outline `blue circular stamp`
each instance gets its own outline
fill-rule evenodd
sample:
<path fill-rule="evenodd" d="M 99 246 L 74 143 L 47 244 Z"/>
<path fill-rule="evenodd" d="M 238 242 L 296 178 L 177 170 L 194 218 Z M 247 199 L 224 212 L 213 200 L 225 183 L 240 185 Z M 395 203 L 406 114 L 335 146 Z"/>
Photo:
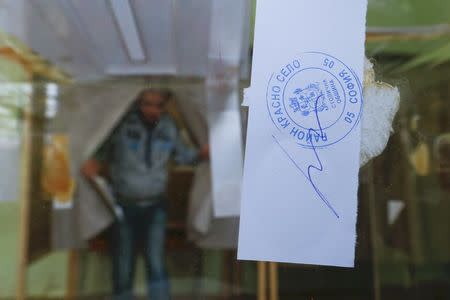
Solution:
<path fill-rule="evenodd" d="M 318 52 L 307 52 L 300 55 L 280 68 L 278 72 L 272 74 L 267 87 L 266 98 L 268 112 L 275 127 L 284 134 L 289 136 L 297 143 L 302 146 L 319 148 L 333 145 L 346 137 L 358 123 L 361 118 L 363 97 L 361 84 L 356 74 L 340 60 L 327 54 Z"/>

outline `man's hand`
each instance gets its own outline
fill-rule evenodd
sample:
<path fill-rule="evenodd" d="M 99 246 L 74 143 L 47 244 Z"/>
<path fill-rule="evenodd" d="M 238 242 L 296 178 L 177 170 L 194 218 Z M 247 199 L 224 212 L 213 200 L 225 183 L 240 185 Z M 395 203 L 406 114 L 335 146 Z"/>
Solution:
<path fill-rule="evenodd" d="M 91 159 L 85 162 L 82 167 L 81 170 L 82 173 L 86 178 L 91 179 L 100 174 L 102 167 L 100 163 L 97 160 Z"/>
<path fill-rule="evenodd" d="M 210 150 L 209 145 L 204 145 L 200 148 L 199 153 L 199 159 L 203 161 L 204 160 L 208 160 L 210 156 Z"/>

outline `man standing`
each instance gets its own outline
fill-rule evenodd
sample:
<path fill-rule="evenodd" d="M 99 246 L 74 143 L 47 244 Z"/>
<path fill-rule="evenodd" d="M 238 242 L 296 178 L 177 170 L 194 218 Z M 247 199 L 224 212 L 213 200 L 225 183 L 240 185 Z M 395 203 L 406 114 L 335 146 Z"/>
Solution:
<path fill-rule="evenodd" d="M 187 146 L 182 140 L 174 121 L 166 111 L 165 106 L 168 99 L 168 93 L 153 89 L 146 89 L 139 93 L 136 102 L 136 107 L 123 121 L 98 152 L 95 159 L 90 160 L 85 163 L 82 169 L 83 174 L 89 179 L 100 174 L 105 174 L 109 179 L 119 207 L 123 213 L 123 217 L 113 225 L 110 244 L 113 269 L 113 285 L 114 299 L 126 300 L 133 299 L 132 292 L 135 264 L 135 252 L 138 244 L 143 246 L 148 283 L 149 296 L 151 300 L 166 300 L 170 299 L 168 276 L 166 271 L 164 249 L 167 214 L 166 209 L 167 201 L 165 196 L 167 185 L 169 160 L 173 158 L 177 164 L 192 164 L 199 160 L 208 158 L 209 152 L 208 146 L 204 146 L 198 151 Z"/>

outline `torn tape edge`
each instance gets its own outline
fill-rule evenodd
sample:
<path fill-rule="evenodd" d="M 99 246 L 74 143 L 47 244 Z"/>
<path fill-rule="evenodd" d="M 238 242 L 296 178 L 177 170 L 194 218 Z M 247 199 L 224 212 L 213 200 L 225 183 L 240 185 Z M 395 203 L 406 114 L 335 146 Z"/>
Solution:
<path fill-rule="evenodd" d="M 248 107 L 250 106 L 251 92 L 251 87 L 248 87 L 243 89 L 243 100 L 241 106 Z"/>

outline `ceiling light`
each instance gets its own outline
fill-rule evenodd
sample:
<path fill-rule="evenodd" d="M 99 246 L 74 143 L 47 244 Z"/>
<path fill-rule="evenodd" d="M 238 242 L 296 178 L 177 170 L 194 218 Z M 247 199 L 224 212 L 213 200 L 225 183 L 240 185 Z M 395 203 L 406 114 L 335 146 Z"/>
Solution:
<path fill-rule="evenodd" d="M 133 11 L 129 1 L 127 0 L 110 0 L 111 5 L 113 13 L 123 41 L 126 47 L 129 56 L 132 61 L 142 61 L 146 60 L 146 57 L 143 45 L 139 35 L 139 33 Z"/>

